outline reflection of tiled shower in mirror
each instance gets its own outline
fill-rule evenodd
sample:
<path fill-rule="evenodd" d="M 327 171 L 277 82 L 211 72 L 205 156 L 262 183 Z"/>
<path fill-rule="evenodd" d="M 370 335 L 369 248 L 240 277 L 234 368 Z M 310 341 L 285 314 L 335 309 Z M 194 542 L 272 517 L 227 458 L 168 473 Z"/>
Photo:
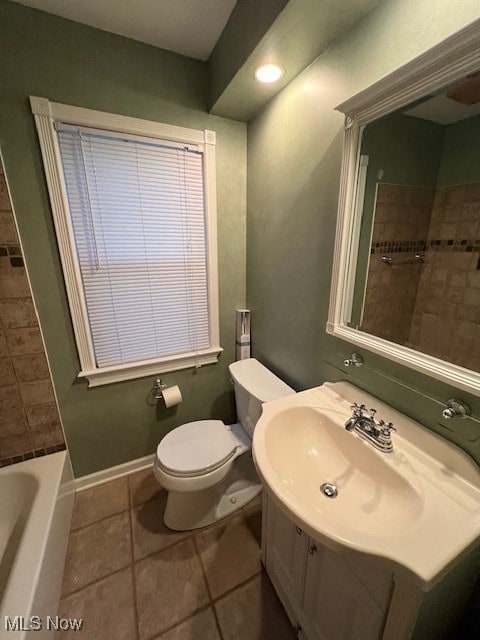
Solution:
<path fill-rule="evenodd" d="M 364 273 L 368 264 L 363 311 L 359 324 L 361 330 L 480 372 L 480 78 L 478 74 L 434 96 L 366 126 L 362 142 L 362 154 L 369 155 L 369 168 L 365 191 L 364 228 L 373 223 L 371 242 L 364 246 Z M 361 272 L 362 253 L 360 249 L 357 283 Z"/>

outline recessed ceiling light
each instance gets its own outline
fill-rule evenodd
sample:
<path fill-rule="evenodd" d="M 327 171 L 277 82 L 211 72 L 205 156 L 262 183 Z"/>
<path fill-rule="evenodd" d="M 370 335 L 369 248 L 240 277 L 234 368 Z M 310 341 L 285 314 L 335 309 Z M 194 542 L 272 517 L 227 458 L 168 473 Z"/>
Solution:
<path fill-rule="evenodd" d="M 274 64 L 270 63 L 259 66 L 255 71 L 255 76 L 260 82 L 267 83 L 271 83 L 275 82 L 281 78 L 284 74 L 284 70 L 281 66 Z"/>

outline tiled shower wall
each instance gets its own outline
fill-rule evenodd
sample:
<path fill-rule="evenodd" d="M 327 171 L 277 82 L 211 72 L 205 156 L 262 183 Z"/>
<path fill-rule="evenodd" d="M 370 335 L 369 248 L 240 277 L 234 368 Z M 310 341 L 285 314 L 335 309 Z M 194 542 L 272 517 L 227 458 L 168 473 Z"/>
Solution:
<path fill-rule="evenodd" d="M 410 340 L 414 348 L 473 370 L 480 371 L 480 182 L 437 188 L 428 237 L 428 249 L 426 265 L 421 274 L 413 316 Z"/>
<path fill-rule="evenodd" d="M 480 372 L 480 182 L 466 184 L 436 188 L 438 189 L 382 184 L 378 185 L 370 264 L 368 273 L 362 330 Z M 424 261 L 415 261 L 415 252 L 424 255 Z M 381 261 L 382 256 L 393 259 L 389 265 Z"/>
<path fill-rule="evenodd" d="M 0 467 L 65 448 L 65 443 L 37 318 L 25 270 L 12 210 L 2 169 L 0 163 Z"/>
<path fill-rule="evenodd" d="M 435 192 L 434 188 L 384 184 L 380 182 L 377 186 L 376 205 L 369 270 L 367 281 L 364 312 L 361 330 L 395 342 L 405 344 L 409 339 L 413 314 L 421 272 L 421 263 L 414 258 L 415 253 L 425 253 L 430 218 Z M 392 260 L 390 264 L 382 263 L 382 256 Z"/>

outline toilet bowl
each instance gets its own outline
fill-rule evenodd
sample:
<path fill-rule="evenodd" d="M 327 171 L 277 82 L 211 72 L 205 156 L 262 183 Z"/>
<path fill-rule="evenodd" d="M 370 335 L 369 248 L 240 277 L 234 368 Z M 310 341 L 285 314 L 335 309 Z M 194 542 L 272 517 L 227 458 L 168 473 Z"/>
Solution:
<path fill-rule="evenodd" d="M 229 368 L 234 386 L 237 411 L 239 422 L 232 425 L 226 425 L 220 420 L 203 420 L 186 423 L 174 429 L 163 438 L 157 448 L 154 466 L 155 477 L 168 492 L 164 521 L 169 528 L 176 530 L 189 530 L 209 525 L 237 510 L 261 492 L 261 485 L 255 470 L 251 450 L 251 439 L 264 402 L 295 393 L 292 389 L 256 360 L 252 358 L 232 363 Z"/>

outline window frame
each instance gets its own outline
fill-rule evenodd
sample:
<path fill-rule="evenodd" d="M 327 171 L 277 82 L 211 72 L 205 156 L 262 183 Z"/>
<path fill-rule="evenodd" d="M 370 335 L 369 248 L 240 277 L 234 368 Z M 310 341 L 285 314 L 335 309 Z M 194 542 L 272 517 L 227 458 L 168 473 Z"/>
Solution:
<path fill-rule="evenodd" d="M 77 376 L 86 379 L 91 387 L 157 374 L 215 363 L 223 350 L 220 346 L 219 321 L 216 191 L 216 135 L 214 131 L 192 129 L 52 102 L 45 98 L 30 96 L 30 104 L 37 128 L 58 245 L 81 370 Z M 68 124 L 106 130 L 136 136 L 140 136 L 200 146 L 203 156 L 207 267 L 210 344 L 208 349 L 106 367 L 97 367 L 75 243 L 62 167 L 62 163 L 55 125 L 56 120 Z"/>

